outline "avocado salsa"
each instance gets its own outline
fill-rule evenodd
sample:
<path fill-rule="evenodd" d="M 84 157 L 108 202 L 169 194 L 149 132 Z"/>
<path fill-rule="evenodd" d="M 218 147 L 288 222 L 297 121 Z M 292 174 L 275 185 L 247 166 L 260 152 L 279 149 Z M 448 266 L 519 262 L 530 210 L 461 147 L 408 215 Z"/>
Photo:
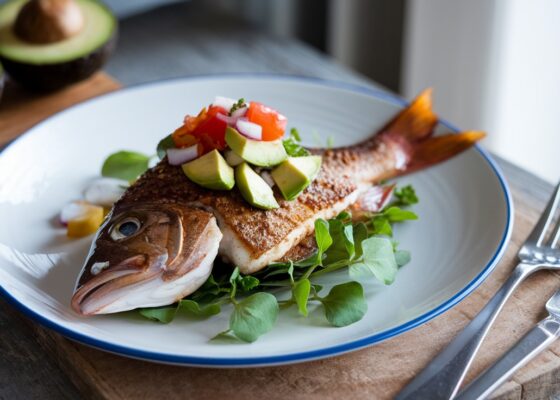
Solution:
<path fill-rule="evenodd" d="M 279 207 L 272 188 L 276 185 L 284 200 L 295 200 L 315 178 L 321 169 L 321 157 L 309 154 L 299 143 L 299 136 L 294 129 L 289 138 L 283 139 L 288 120 L 277 111 L 258 102 L 247 102 L 243 99 L 236 100 L 218 96 L 211 105 L 202 109 L 198 115 L 185 117 L 184 124 L 159 143 L 158 150 L 159 155 L 167 155 L 167 159 L 170 164 L 180 166 L 188 179 L 205 188 L 215 190 L 231 190 L 236 186 L 244 199 L 253 206 L 265 210 L 275 209 Z"/>

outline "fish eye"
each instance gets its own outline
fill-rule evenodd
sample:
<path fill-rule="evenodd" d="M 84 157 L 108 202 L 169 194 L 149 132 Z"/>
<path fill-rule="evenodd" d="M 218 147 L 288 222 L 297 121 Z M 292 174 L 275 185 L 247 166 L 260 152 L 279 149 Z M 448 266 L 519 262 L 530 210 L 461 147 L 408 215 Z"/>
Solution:
<path fill-rule="evenodd" d="M 112 229 L 110 235 L 113 240 L 118 240 L 130 237 L 137 233 L 141 226 L 141 224 L 139 220 L 135 218 L 126 218 L 116 224 Z"/>

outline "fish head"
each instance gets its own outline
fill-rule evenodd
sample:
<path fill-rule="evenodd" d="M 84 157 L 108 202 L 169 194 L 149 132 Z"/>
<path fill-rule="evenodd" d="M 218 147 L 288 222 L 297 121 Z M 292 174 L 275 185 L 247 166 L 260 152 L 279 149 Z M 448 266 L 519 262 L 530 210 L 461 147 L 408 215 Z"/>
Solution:
<path fill-rule="evenodd" d="M 72 300 L 72 308 L 78 313 L 84 315 L 111 313 L 142 307 L 151 307 L 170 304 L 191 293 L 204 283 L 210 273 L 222 237 L 213 214 L 198 208 L 172 204 L 137 204 L 133 206 L 112 210 L 98 231 L 76 285 Z"/>

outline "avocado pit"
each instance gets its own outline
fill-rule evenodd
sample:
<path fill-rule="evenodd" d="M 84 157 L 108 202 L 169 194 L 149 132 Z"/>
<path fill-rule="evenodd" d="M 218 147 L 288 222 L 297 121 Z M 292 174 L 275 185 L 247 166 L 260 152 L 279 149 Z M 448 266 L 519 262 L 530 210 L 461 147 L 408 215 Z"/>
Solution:
<path fill-rule="evenodd" d="M 10 78 L 28 89 L 42 91 L 56 90 L 87 78 L 100 69 L 114 49 L 117 33 L 117 22 L 113 14 L 101 2 L 88 0 L 10 0 L 0 6 L 0 60 Z"/>
<path fill-rule="evenodd" d="M 80 9 L 74 0 L 31 0 L 22 7 L 18 15 L 14 24 L 14 33 L 23 40 L 36 44 L 42 44 L 59 42 L 75 35 L 84 27 L 84 18 Z"/>

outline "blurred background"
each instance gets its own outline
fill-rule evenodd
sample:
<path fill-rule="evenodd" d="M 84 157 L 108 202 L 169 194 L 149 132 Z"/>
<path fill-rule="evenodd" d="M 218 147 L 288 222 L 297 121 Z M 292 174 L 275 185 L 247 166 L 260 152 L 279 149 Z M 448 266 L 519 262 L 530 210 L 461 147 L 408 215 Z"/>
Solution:
<path fill-rule="evenodd" d="M 218 65 L 208 73 L 254 71 L 251 65 L 251 53 L 259 50 L 260 43 L 249 33 L 229 38 L 227 26 L 248 24 L 276 37 L 303 41 L 316 52 L 354 70 L 358 79 L 364 76 L 409 99 L 426 87 L 434 87 L 436 111 L 462 129 L 482 129 L 490 133 L 483 146 L 551 182 L 560 179 L 560 119 L 557 115 L 560 103 L 560 0 L 486 0 L 453 1 L 445 0 L 189 0 L 105 0 L 121 20 L 121 35 L 118 50 L 105 69 L 126 85 L 161 78 L 163 74 L 168 77 L 188 75 L 191 67 L 189 53 L 198 52 L 197 56 L 212 59 L 212 55 L 197 47 L 197 40 L 214 41 L 221 50 L 230 49 L 235 60 L 226 71 Z M 196 15 L 202 8 L 217 15 L 210 22 L 197 20 Z M 336 79 L 336 68 L 324 73 L 325 77 Z M 140 54 L 144 56 L 141 66 L 133 64 Z M 146 51 L 153 55 L 149 63 L 145 61 Z M 170 50 L 177 56 L 170 59 Z M 275 65 L 275 69 L 281 71 L 281 65 Z"/>

